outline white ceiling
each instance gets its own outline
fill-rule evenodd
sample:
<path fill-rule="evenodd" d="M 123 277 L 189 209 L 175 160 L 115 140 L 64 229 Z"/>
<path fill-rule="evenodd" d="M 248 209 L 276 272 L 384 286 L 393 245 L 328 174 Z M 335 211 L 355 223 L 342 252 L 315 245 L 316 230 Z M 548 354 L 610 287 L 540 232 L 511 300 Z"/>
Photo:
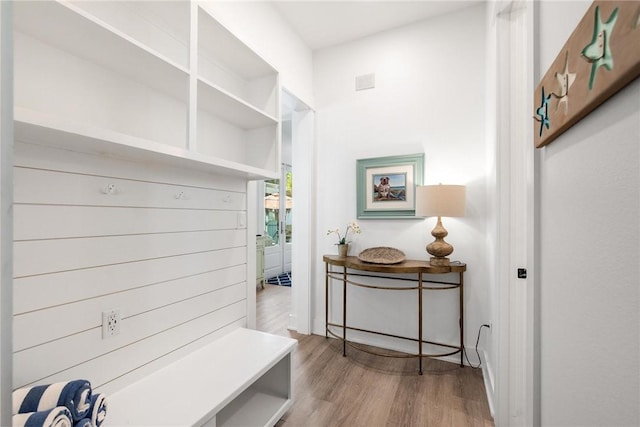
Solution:
<path fill-rule="evenodd" d="M 479 0 L 440 0 L 392 1 L 342 1 L 330 0 L 294 1 L 272 1 L 283 16 L 293 27 L 309 47 L 314 50 L 336 45 L 439 15 L 445 14 L 477 4 Z"/>

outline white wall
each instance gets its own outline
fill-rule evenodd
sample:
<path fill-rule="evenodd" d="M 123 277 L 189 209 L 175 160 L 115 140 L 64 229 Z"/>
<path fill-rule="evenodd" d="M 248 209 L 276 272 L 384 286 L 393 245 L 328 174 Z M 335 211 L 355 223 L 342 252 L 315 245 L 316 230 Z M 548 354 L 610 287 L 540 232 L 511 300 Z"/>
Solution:
<path fill-rule="evenodd" d="M 486 184 L 485 87 L 485 23 L 484 7 L 480 5 L 463 11 L 408 26 L 314 53 L 314 90 L 316 97 L 317 124 L 318 212 L 317 254 L 336 254 L 335 237 L 325 235 L 325 229 L 343 227 L 356 216 L 356 159 L 419 153 L 425 153 L 425 183 L 467 184 L 467 214 L 464 218 L 444 219 L 449 233 L 448 241 L 456 248 L 451 259 L 467 262 L 468 270 L 465 279 L 465 314 L 466 344 L 473 347 L 479 326 L 487 321 L 487 263 L 485 247 Z M 362 233 L 352 244 L 351 255 L 372 246 L 391 246 L 403 250 L 409 259 L 427 259 L 425 247 L 432 239 L 430 232 L 435 224 L 435 217 L 427 220 L 361 220 Z M 351 307 L 350 319 L 363 326 L 378 324 L 389 312 L 400 318 L 397 323 L 387 322 L 384 327 L 398 334 L 411 334 L 416 327 L 411 320 L 416 311 L 415 295 L 369 294 L 358 296 L 357 307 Z M 455 293 L 442 293 L 425 298 L 430 338 L 454 344 L 457 337 L 457 302 Z M 316 265 L 314 300 L 314 332 L 324 334 L 324 267 L 320 258 Z M 355 76 L 375 72 L 376 89 L 355 92 Z M 393 345 L 385 340 L 377 340 L 378 345 Z"/>
<path fill-rule="evenodd" d="M 291 165 L 293 161 L 292 152 L 292 124 L 290 119 L 288 120 L 283 120 L 281 123 L 282 132 L 281 147 L 281 159 L 283 164 Z"/>
<path fill-rule="evenodd" d="M 214 17 L 280 72 L 281 84 L 309 106 L 314 106 L 314 99 L 312 85 L 312 55 L 311 51 L 280 14 L 273 5 L 262 1 L 205 1 L 203 3 Z"/>
<path fill-rule="evenodd" d="M 47 148 L 18 142 L 15 150 L 14 249 L 14 388 L 35 384 L 44 384 L 74 378 L 86 378 L 95 387 L 108 393 L 148 372 L 209 342 L 234 327 L 247 325 L 246 247 L 247 229 L 238 227 L 237 216 L 246 213 L 246 185 L 244 180 Z M 101 312 L 119 308 L 121 315 L 120 335 L 106 339 L 101 338 Z M 111 184 L 116 185 L 113 194 L 103 191 Z M 179 199 L 175 197 L 181 190 L 187 196 Z"/>
<path fill-rule="evenodd" d="M 541 151 L 540 178 L 541 208 L 541 421 L 544 426 L 587 425 L 640 425 L 640 301 L 639 297 L 640 233 L 640 79 L 632 83 Z M 540 5 L 540 28 L 538 44 L 540 54 L 539 73 L 544 74 L 589 6 L 590 2 L 543 1 Z"/>

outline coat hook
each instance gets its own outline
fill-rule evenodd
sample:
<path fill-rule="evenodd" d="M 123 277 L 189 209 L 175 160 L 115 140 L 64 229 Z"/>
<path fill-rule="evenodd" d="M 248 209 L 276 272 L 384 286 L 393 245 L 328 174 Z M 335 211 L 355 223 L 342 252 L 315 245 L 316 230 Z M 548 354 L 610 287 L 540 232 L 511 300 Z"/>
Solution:
<path fill-rule="evenodd" d="M 186 200 L 187 198 L 187 196 L 184 191 L 180 191 L 175 195 L 175 199 L 179 200 L 181 199 Z"/>
<path fill-rule="evenodd" d="M 117 193 L 117 189 L 115 184 L 109 184 L 107 187 L 102 189 L 102 193 L 108 195 L 113 195 Z"/>
<path fill-rule="evenodd" d="M 227 194 L 227 195 L 224 196 L 222 200 L 223 200 L 224 203 L 229 203 L 231 200 L 231 196 Z"/>

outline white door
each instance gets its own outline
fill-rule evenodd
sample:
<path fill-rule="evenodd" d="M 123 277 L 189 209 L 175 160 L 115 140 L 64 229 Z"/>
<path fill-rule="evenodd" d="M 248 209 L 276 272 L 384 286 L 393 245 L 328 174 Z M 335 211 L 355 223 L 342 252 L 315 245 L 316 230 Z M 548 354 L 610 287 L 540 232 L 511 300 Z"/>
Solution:
<path fill-rule="evenodd" d="M 283 165 L 281 179 L 268 180 L 264 181 L 264 221 L 265 251 L 264 266 L 266 279 L 291 271 L 292 214 L 293 204 L 292 174 L 290 165 Z"/>

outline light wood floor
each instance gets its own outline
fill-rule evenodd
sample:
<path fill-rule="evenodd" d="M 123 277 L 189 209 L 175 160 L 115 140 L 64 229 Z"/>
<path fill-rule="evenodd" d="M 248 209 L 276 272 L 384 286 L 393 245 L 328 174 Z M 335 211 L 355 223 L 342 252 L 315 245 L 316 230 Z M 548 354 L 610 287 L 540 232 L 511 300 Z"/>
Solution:
<path fill-rule="evenodd" d="M 293 406 L 278 423 L 276 427 L 322 427 L 329 426 L 360 427 L 395 426 L 494 426 L 487 402 L 481 371 L 467 367 L 461 368 L 456 364 L 428 359 L 424 363 L 424 375 L 418 375 L 416 359 L 399 359 L 374 356 L 354 349 L 347 349 L 348 357 L 342 357 L 340 341 L 315 335 L 301 335 L 286 329 L 290 307 L 290 288 L 265 284 L 265 289 L 257 290 L 257 326 L 259 330 L 295 338 L 299 343 L 294 355 L 294 390 L 296 399 Z"/>

